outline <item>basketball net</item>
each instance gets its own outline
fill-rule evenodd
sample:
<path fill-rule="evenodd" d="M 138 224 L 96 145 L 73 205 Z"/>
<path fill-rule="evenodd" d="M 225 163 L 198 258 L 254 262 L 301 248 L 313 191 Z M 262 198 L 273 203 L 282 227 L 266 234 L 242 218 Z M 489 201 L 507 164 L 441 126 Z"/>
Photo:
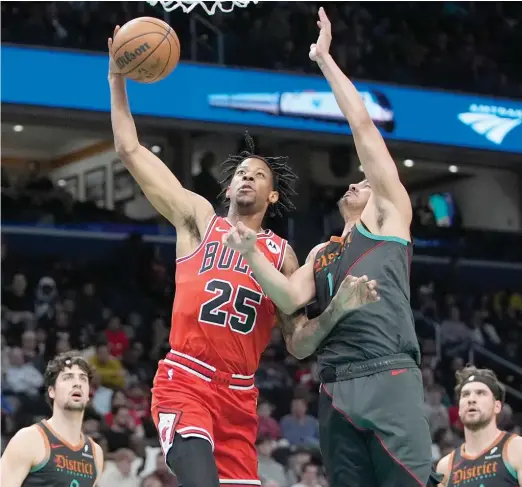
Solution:
<path fill-rule="evenodd" d="M 258 0 L 235 0 L 222 2 L 221 0 L 216 0 L 209 8 L 204 0 L 176 0 L 172 1 L 166 0 L 151 0 L 146 2 L 153 6 L 154 6 L 160 3 L 166 12 L 170 12 L 180 7 L 186 13 L 191 12 L 197 5 L 201 5 L 208 15 L 214 15 L 217 8 L 225 13 L 229 13 L 236 7 L 244 8 L 250 3 L 258 4 Z M 228 7 L 223 4 L 231 4 Z"/>

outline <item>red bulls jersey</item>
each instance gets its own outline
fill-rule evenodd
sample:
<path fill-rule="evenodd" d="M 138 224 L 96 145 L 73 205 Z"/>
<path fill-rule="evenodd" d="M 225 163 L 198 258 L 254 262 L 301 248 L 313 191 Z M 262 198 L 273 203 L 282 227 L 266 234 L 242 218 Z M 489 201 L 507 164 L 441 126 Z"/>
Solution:
<path fill-rule="evenodd" d="M 270 340 L 272 329 L 276 322 L 276 308 L 270 299 L 265 296 L 248 265 L 239 253 L 222 245 L 222 237 L 232 226 L 225 218 L 214 216 L 209 224 L 201 243 L 192 254 L 176 260 L 176 293 L 173 306 L 170 345 L 173 350 L 200 360 L 224 372 L 246 375 L 253 375 L 258 367 L 260 357 Z M 269 230 L 257 235 L 257 247 L 279 271 L 284 261 L 287 242 Z"/>

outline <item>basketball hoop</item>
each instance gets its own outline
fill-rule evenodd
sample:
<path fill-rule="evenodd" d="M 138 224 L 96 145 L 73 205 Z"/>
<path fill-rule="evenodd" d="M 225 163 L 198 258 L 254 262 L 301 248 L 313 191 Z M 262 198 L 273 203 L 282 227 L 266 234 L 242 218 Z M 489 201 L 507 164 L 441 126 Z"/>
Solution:
<path fill-rule="evenodd" d="M 225 13 L 230 13 L 235 7 L 244 8 L 250 3 L 258 4 L 258 0 L 237 0 L 227 1 L 215 0 L 210 7 L 206 5 L 205 0 L 150 0 L 146 2 L 153 6 L 154 6 L 160 3 L 166 12 L 170 12 L 180 7 L 186 13 L 191 12 L 197 5 L 201 5 L 208 15 L 214 15 L 217 8 Z M 231 4 L 228 8 L 225 4 Z"/>

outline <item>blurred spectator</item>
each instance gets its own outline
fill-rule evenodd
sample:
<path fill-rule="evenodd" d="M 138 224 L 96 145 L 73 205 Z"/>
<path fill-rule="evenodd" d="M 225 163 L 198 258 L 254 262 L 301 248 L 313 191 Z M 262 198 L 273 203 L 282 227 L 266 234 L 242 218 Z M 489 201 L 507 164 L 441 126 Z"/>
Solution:
<path fill-rule="evenodd" d="M 268 437 L 274 440 L 278 440 L 281 436 L 281 431 L 279 425 L 275 419 L 271 416 L 274 410 L 274 406 L 267 401 L 261 399 L 258 403 L 257 407 L 258 421 L 258 437 Z"/>
<path fill-rule="evenodd" d="M 178 483 L 176 477 L 171 473 L 166 464 L 163 455 L 161 451 L 156 455 L 156 463 L 155 470 L 152 476 L 159 480 L 161 483 L 161 487 L 178 487 Z"/>
<path fill-rule="evenodd" d="M 97 345 L 95 355 L 91 357 L 89 361 L 92 366 L 96 368 L 101 377 L 101 382 L 103 386 L 113 389 L 118 388 L 123 388 L 125 379 L 124 370 L 120 362 L 109 354 L 109 346 L 105 340 L 100 340 Z"/>
<path fill-rule="evenodd" d="M 316 464 L 312 463 L 306 463 L 303 467 L 299 483 L 294 484 L 293 487 L 320 487 L 319 478 L 319 468 Z"/>
<path fill-rule="evenodd" d="M 2 313 L 7 321 L 14 325 L 18 325 L 19 323 L 32 321 L 34 314 L 34 304 L 32 299 L 27 292 L 27 280 L 24 274 L 20 273 L 16 273 L 13 277 L 10 288 L 2 295 Z"/>
<path fill-rule="evenodd" d="M 109 452 L 114 452 L 120 449 L 132 449 L 134 446 L 134 440 L 143 438 L 143 428 L 141 425 L 137 425 L 134 417 L 132 416 L 130 408 L 127 406 L 114 406 L 112 410 L 112 421 L 108 429 L 105 434 L 108 444 Z"/>
<path fill-rule="evenodd" d="M 10 350 L 9 359 L 9 364 L 6 371 L 3 386 L 8 391 L 16 395 L 36 396 L 40 394 L 40 388 L 42 388 L 44 383 L 43 375 L 39 372 L 33 364 L 25 362 L 23 351 L 19 348 L 14 348 Z"/>
<path fill-rule="evenodd" d="M 445 320 L 441 323 L 441 328 L 442 342 L 446 349 L 448 356 L 454 356 L 460 354 L 468 350 L 471 339 L 471 331 L 460 318 L 460 309 L 455 305 L 450 305 L 449 318 Z"/>
<path fill-rule="evenodd" d="M 429 425 L 432 436 L 441 430 L 446 430 L 450 426 L 448 410 L 442 402 L 443 398 L 443 391 L 440 386 L 436 385 L 425 391 L 425 404 L 427 411 Z"/>
<path fill-rule="evenodd" d="M 140 487 L 140 481 L 137 475 L 132 470 L 132 464 L 135 458 L 135 453 L 131 450 L 127 448 L 121 448 L 114 452 L 113 459 L 105 462 L 104 470 L 99 480 L 98 485 L 101 487 Z"/>
<path fill-rule="evenodd" d="M 111 316 L 108 321 L 108 325 L 105 331 L 105 335 L 107 339 L 109 347 L 109 353 L 116 359 L 120 360 L 129 346 L 129 340 L 127 335 L 123 329 L 121 321 L 118 316 Z"/>
<path fill-rule="evenodd" d="M 300 446 L 314 446 L 318 445 L 319 437 L 319 427 L 317 419 L 307 414 L 307 402 L 304 398 L 296 397 L 291 401 L 291 412 L 282 418 L 280 424 L 282 435 L 289 441 L 291 445 Z"/>
<path fill-rule="evenodd" d="M 219 206 L 219 196 L 221 192 L 221 188 L 212 171 L 216 164 L 216 156 L 211 152 L 205 152 L 202 156 L 199 162 L 201 167 L 201 170 L 199 174 L 193 178 L 194 192 L 202 196 L 206 199 L 216 208 Z"/>
<path fill-rule="evenodd" d="M 263 484 L 266 482 L 275 482 L 280 487 L 287 487 L 289 483 L 283 466 L 272 458 L 272 454 L 276 444 L 274 440 L 268 436 L 259 436 L 256 442 L 258 457 L 258 472 Z"/>
<path fill-rule="evenodd" d="M 101 385 L 101 377 L 98 371 L 95 369 L 90 383 L 91 405 L 98 415 L 104 416 L 110 413 L 111 409 L 112 399 L 114 394 L 113 390 L 105 386 Z"/>

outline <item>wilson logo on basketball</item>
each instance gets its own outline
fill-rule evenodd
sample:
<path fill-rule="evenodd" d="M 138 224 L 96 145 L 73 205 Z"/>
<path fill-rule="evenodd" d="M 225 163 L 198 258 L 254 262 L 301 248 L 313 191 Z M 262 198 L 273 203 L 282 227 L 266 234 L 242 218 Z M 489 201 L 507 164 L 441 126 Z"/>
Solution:
<path fill-rule="evenodd" d="M 63 470 L 67 470 L 74 473 L 79 474 L 86 475 L 92 477 L 94 477 L 93 464 L 82 460 L 71 460 L 68 456 L 64 455 L 56 455 L 55 459 L 54 461 L 57 469 Z"/>
<path fill-rule="evenodd" d="M 117 67 L 121 69 L 131 63 L 134 59 L 150 49 L 150 45 L 148 43 L 144 43 L 137 48 L 133 52 L 126 51 L 123 55 L 118 57 L 116 60 Z"/>

